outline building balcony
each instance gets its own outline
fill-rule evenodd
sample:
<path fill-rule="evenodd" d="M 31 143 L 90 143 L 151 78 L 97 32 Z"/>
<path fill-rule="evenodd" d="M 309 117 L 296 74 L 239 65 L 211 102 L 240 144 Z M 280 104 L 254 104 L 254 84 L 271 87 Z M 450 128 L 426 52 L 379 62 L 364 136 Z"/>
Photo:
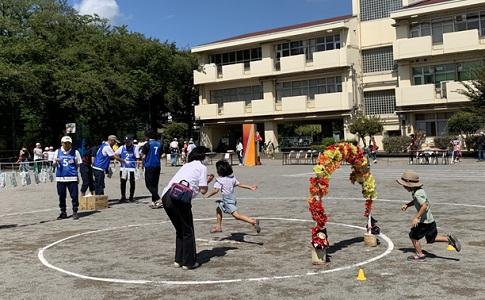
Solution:
<path fill-rule="evenodd" d="M 437 105 L 451 103 L 467 102 L 470 101 L 467 97 L 458 92 L 459 89 L 463 89 L 463 85 L 461 83 L 452 81 L 441 82 L 441 89 L 436 89 L 434 84 L 421 85 L 396 88 L 396 105 L 400 107 L 422 105 Z"/>
<path fill-rule="evenodd" d="M 194 79 L 194 83 L 195 85 L 215 82 L 217 79 L 217 75 L 218 71 L 217 70 L 217 66 L 214 64 L 207 64 L 205 65 L 204 66 L 203 71 L 194 70 L 193 73 Z"/>
<path fill-rule="evenodd" d="M 424 36 L 422 37 L 411 38 L 403 39 L 399 39 L 394 41 L 393 48 L 393 56 L 395 60 L 405 59 L 419 57 L 430 56 L 432 53 L 432 36 Z"/>
<path fill-rule="evenodd" d="M 315 95 L 315 111 L 335 111 L 350 110 L 352 106 L 352 94 L 348 92 L 343 92 L 341 93 L 337 93 L 321 94 Z"/>
<path fill-rule="evenodd" d="M 201 119 L 214 119 L 218 117 L 219 113 L 219 111 L 218 104 L 206 104 L 204 105 L 196 105 L 195 108 L 195 116 L 199 117 Z"/>
<path fill-rule="evenodd" d="M 317 52 L 313 53 L 313 69 L 321 69 L 341 67 L 349 66 L 351 65 L 350 61 L 352 57 L 357 57 L 359 55 L 358 50 L 354 49 L 335 49 L 333 50 Z M 356 55 L 354 56 L 352 52 Z"/>
<path fill-rule="evenodd" d="M 403 39 L 399 39 L 394 42 L 393 51 L 394 59 L 397 60 L 423 57 L 444 54 L 450 54 L 470 51 L 483 50 L 485 49 L 485 42 L 480 40 L 480 37 L 477 29 L 472 30 L 444 33 L 443 36 L 443 43 L 433 44 L 431 36 L 427 36 Z"/>
<path fill-rule="evenodd" d="M 479 34 L 477 28 L 472 30 L 463 31 L 457 32 L 452 32 L 443 34 L 443 51 L 445 54 L 476 50 L 478 50 L 480 46 L 480 41 Z"/>

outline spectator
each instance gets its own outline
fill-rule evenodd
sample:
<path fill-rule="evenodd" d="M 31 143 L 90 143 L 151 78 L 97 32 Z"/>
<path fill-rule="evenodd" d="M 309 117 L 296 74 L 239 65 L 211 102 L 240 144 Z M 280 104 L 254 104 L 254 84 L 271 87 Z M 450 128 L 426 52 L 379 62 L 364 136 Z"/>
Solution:
<path fill-rule="evenodd" d="M 478 162 L 483 162 L 485 158 L 485 136 L 483 131 L 479 133 L 481 134 L 480 135 L 477 140 Z"/>
<path fill-rule="evenodd" d="M 188 156 L 192 150 L 196 147 L 194 143 L 192 137 L 189 141 L 187 148 L 187 158 Z"/>
<path fill-rule="evenodd" d="M 179 147 L 178 143 L 177 138 L 173 138 L 173 140 L 170 144 L 170 148 L 172 163 L 171 165 L 173 166 L 177 166 L 177 162 L 179 151 Z"/>
<path fill-rule="evenodd" d="M 370 158 L 374 159 L 373 160 L 374 165 L 375 164 L 377 163 L 377 159 L 376 152 L 378 150 L 378 146 L 377 145 L 374 137 L 371 137 L 370 139 L 369 146 L 370 154 Z M 370 165 L 370 162 L 369 163 Z"/>
<path fill-rule="evenodd" d="M 54 158 L 54 150 L 53 146 L 51 146 L 49 147 L 48 158 L 48 163 L 49 167 L 52 167 L 53 166 Z"/>
<path fill-rule="evenodd" d="M 42 168 L 43 155 L 43 151 L 40 143 L 36 143 L 36 146 L 33 151 L 34 159 L 34 172 L 40 173 L 40 172 Z"/>
<path fill-rule="evenodd" d="M 453 142 L 452 140 L 453 148 L 453 163 L 457 163 L 461 161 L 459 160 L 462 155 L 461 150 L 460 141 L 458 140 L 454 140 Z"/>
<path fill-rule="evenodd" d="M 20 168 L 18 169 L 22 172 L 28 172 L 29 170 L 29 159 L 31 156 L 27 148 L 25 147 L 26 146 L 22 147 L 19 153 L 18 163 L 19 162 L 20 164 Z"/>
<path fill-rule="evenodd" d="M 412 139 L 411 143 L 408 148 L 409 152 L 409 164 L 413 164 L 413 160 L 416 155 L 416 150 L 418 150 L 417 140 L 415 135 L 413 134 L 410 135 L 410 136 Z"/>
<path fill-rule="evenodd" d="M 238 156 L 239 161 L 239 165 L 242 166 L 243 164 L 243 154 L 244 148 L 243 150 L 243 145 L 240 139 L 237 139 L 236 142 L 236 153 Z"/>
<path fill-rule="evenodd" d="M 126 162 L 125 160 L 117 156 L 112 148 L 115 144 L 119 142 L 115 135 L 110 135 L 107 141 L 102 143 L 97 152 L 93 162 L 93 170 L 95 191 L 96 195 L 104 195 L 105 181 L 105 173 L 108 173 L 110 168 L 110 160 L 114 159 L 120 162 Z"/>

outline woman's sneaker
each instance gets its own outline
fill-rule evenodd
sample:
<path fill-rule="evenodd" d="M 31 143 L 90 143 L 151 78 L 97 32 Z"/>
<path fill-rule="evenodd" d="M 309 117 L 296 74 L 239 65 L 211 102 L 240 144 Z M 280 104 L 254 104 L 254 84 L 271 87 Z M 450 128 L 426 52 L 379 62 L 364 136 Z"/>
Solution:
<path fill-rule="evenodd" d="M 458 240 L 457 238 L 452 235 L 448 235 L 448 240 L 449 244 L 453 246 L 457 252 L 460 252 L 461 248 L 461 244 Z"/>

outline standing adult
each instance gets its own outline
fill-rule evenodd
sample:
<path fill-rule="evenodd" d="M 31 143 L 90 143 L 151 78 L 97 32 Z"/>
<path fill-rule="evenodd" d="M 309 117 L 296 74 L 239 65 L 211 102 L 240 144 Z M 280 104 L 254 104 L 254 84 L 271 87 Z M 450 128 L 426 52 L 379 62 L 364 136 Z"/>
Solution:
<path fill-rule="evenodd" d="M 189 141 L 187 148 L 187 157 L 189 156 L 191 151 L 196 147 L 194 143 L 192 137 Z"/>
<path fill-rule="evenodd" d="M 93 196 L 95 193 L 95 189 L 93 173 L 92 163 L 94 159 L 99 148 L 98 146 L 92 146 L 87 149 L 82 157 L 82 162 L 80 166 L 80 172 L 82 180 L 81 192 L 81 196 L 85 196 L 87 190 L 89 189 L 90 192 Z"/>
<path fill-rule="evenodd" d="M 140 157 L 138 149 L 133 143 L 133 138 L 129 135 L 124 138 L 125 144 L 117 149 L 115 153 L 126 161 L 125 163 L 121 163 L 120 172 L 120 181 L 121 197 L 119 201 L 120 203 L 124 203 L 129 202 L 126 198 L 126 189 L 127 181 L 130 180 L 130 193 L 129 200 L 130 202 L 134 202 L 135 182 L 135 171 L 138 167 Z"/>
<path fill-rule="evenodd" d="M 485 158 L 485 136 L 483 131 L 479 133 L 481 134 L 480 135 L 477 140 L 477 141 L 478 161 L 483 162 Z"/>
<path fill-rule="evenodd" d="M 61 138 L 61 148 L 55 151 L 55 160 L 54 164 L 57 166 L 56 173 L 57 191 L 59 198 L 59 205 L 61 213 L 57 219 L 59 220 L 67 218 L 66 205 L 66 189 L 68 190 L 72 201 L 73 220 L 80 219 L 77 213 L 79 204 L 78 197 L 78 170 L 79 166 L 82 162 L 82 159 L 78 151 L 72 148 L 72 139 L 68 135 Z"/>
<path fill-rule="evenodd" d="M 409 150 L 409 164 L 413 164 L 414 157 L 418 157 L 416 155 L 416 150 L 418 150 L 418 146 L 416 137 L 414 134 L 410 134 L 410 136 L 412 139 L 411 143 L 408 148 Z"/>
<path fill-rule="evenodd" d="M 374 159 L 373 160 L 373 163 L 376 164 L 377 162 L 377 158 L 376 153 L 378 149 L 378 147 L 377 145 L 374 137 L 371 137 L 370 139 L 369 146 L 370 154 L 370 158 Z M 370 165 L 370 160 L 369 163 Z"/>
<path fill-rule="evenodd" d="M 152 198 L 152 203 L 148 206 L 154 209 L 163 207 L 162 202 L 158 193 L 158 188 L 159 180 L 161 169 L 160 159 L 166 155 L 163 152 L 161 144 L 156 139 L 157 135 L 154 129 L 149 129 L 144 133 L 148 140 L 143 146 L 142 155 L 142 161 L 145 171 L 145 180 L 146 188 L 150 191 Z"/>
<path fill-rule="evenodd" d="M 53 146 L 51 146 L 49 147 L 48 158 L 48 166 L 51 167 L 52 167 L 55 159 L 54 154 L 54 150 Z"/>
<path fill-rule="evenodd" d="M 243 145 L 240 139 L 237 139 L 236 142 L 236 154 L 238 155 L 239 163 L 240 166 L 243 165 Z"/>
<path fill-rule="evenodd" d="M 96 195 L 104 195 L 105 181 L 105 173 L 109 173 L 110 164 L 110 160 L 114 159 L 120 162 L 125 162 L 125 160 L 117 156 L 112 148 L 115 144 L 119 142 L 115 135 L 109 135 L 107 141 L 102 143 L 99 148 L 93 161 L 93 170 L 95 191 Z"/>
<path fill-rule="evenodd" d="M 208 183 L 213 180 L 213 175 L 207 175 L 206 158 L 206 153 L 210 150 L 200 145 L 192 150 L 188 158 L 188 163 L 182 166 L 180 170 L 176 173 L 164 189 L 162 198 L 163 206 L 176 231 L 176 245 L 174 267 L 181 267 L 185 270 L 198 268 L 199 264 L 196 260 L 196 252 L 195 235 L 193 222 L 192 207 L 191 202 L 185 202 L 171 198 L 170 194 L 168 191 L 172 184 L 184 180 L 188 182 L 189 186 L 193 193 L 192 198 L 196 197 L 199 192 L 206 195 L 208 188 Z"/>
<path fill-rule="evenodd" d="M 36 143 L 36 146 L 33 151 L 34 159 L 34 172 L 40 173 L 42 168 L 43 155 L 43 151 L 40 143 Z"/>
<path fill-rule="evenodd" d="M 179 151 L 179 147 L 178 143 L 177 138 L 173 138 L 173 140 L 170 144 L 170 148 L 172 163 L 171 165 L 173 166 L 177 166 L 177 162 Z"/>
<path fill-rule="evenodd" d="M 19 156 L 18 161 L 20 164 L 20 168 L 19 168 L 21 172 L 28 172 L 29 170 L 29 159 L 31 156 L 27 148 L 27 147 L 23 146 L 19 152 Z"/>

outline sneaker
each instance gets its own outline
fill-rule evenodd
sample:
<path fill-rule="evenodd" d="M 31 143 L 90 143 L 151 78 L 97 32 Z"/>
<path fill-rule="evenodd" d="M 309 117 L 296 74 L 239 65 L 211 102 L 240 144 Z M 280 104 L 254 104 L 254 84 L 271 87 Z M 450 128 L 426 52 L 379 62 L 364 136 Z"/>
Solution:
<path fill-rule="evenodd" d="M 185 270 L 189 270 L 198 268 L 200 265 L 197 261 L 194 265 L 190 266 L 182 266 L 182 269 Z"/>
<path fill-rule="evenodd" d="M 67 219 L 65 218 L 67 218 L 67 214 L 64 212 L 63 212 L 58 216 L 57 220 Z"/>
<path fill-rule="evenodd" d="M 253 225 L 253 226 L 255 230 L 258 234 L 261 232 L 261 229 L 259 224 L 259 220 L 256 219 L 256 223 L 254 224 Z"/>
<path fill-rule="evenodd" d="M 377 162 L 377 160 L 374 160 L 373 163 L 376 164 Z"/>
<path fill-rule="evenodd" d="M 174 268 L 179 268 L 183 266 L 180 264 L 180 263 L 174 262 L 173 265 Z"/>
<path fill-rule="evenodd" d="M 412 255 L 407 257 L 407 260 L 410 261 L 416 261 L 421 262 L 426 261 L 426 257 L 423 253 L 423 255 L 418 255 L 420 254 L 416 253 Z"/>
<path fill-rule="evenodd" d="M 131 203 L 136 202 L 133 196 L 130 196 L 128 200 L 130 201 L 128 202 L 133 202 Z"/>
<path fill-rule="evenodd" d="M 125 198 L 127 197 L 122 196 L 119 201 L 119 203 L 126 203 L 129 201 Z"/>
<path fill-rule="evenodd" d="M 79 218 L 79 216 L 77 212 L 73 212 L 72 218 L 74 219 L 72 220 L 78 220 Z"/>
<path fill-rule="evenodd" d="M 457 238 L 452 235 L 448 235 L 448 240 L 449 244 L 453 246 L 457 252 L 460 252 L 461 250 L 461 244 L 458 240 Z"/>

